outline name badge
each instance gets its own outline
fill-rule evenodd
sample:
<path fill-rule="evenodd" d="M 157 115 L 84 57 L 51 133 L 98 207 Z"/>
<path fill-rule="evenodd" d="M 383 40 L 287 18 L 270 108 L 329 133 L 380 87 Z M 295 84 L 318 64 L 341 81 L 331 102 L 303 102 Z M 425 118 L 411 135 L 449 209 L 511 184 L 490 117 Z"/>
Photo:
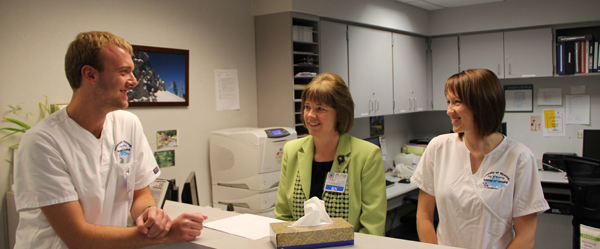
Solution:
<path fill-rule="evenodd" d="M 343 173 L 328 172 L 324 188 L 325 191 L 341 193 L 343 193 L 345 189 L 348 176 L 347 174 Z"/>

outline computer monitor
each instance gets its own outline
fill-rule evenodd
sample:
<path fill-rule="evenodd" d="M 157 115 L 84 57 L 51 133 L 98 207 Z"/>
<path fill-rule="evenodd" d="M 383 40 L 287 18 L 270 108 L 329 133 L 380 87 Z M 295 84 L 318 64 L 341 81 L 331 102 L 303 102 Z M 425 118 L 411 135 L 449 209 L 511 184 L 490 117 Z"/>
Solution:
<path fill-rule="evenodd" d="M 182 203 L 186 203 L 194 205 L 199 205 L 197 188 L 196 181 L 195 171 L 192 171 L 188 176 L 184 184 L 181 197 Z"/>
<path fill-rule="evenodd" d="M 586 129 L 584 130 L 583 139 L 583 147 L 582 156 L 585 157 L 600 160 L 600 130 L 598 129 Z"/>
<path fill-rule="evenodd" d="M 380 141 L 380 137 L 378 136 L 374 136 L 376 137 L 370 137 L 363 140 L 365 140 L 374 144 L 378 146 L 379 147 L 381 147 Z"/>

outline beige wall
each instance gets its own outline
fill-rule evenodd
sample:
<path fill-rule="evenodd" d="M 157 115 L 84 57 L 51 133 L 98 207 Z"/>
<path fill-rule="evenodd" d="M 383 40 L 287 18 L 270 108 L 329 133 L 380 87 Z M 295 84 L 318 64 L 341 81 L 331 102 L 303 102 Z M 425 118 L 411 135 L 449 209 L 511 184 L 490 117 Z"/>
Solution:
<path fill-rule="evenodd" d="M 21 104 L 24 110 L 38 113 L 36 105 L 47 96 L 51 103 L 68 103 L 72 94 L 64 74 L 64 54 L 69 43 L 79 32 L 93 30 L 106 30 L 121 36 L 133 44 L 190 50 L 189 81 L 190 107 L 127 108 L 139 117 L 152 147 L 156 149 L 155 133 L 159 130 L 178 129 L 181 144 L 175 149 L 177 166 L 163 169 L 162 178 L 175 178 L 180 188 L 190 170 L 196 171 L 201 204 L 207 204 L 211 202 L 208 144 L 210 131 L 227 128 L 257 125 L 254 27 L 250 1 L 228 0 L 181 0 L 173 1 L 151 0 L 134 0 L 126 1 L 114 0 L 92 1 L 67 0 L 61 1 L 9 1 L 0 1 L 0 94 L 0 114 L 6 117 L 9 104 Z M 240 89 L 240 111 L 216 111 L 214 69 L 237 69 Z M 0 248 L 6 247 L 6 206 L 3 195 L 9 188 L 9 164 L 4 160 L 12 158 L 6 147 L 17 142 L 14 138 L 0 141 L 0 193 L 2 197 L 0 217 Z M 8 126 L 5 121 L 0 121 L 0 127 Z"/>
<path fill-rule="evenodd" d="M 429 35 L 434 36 L 448 34 L 466 33 L 486 31 L 554 25 L 558 25 L 589 22 L 596 21 L 600 21 L 600 1 L 596 0 L 511 0 L 493 3 L 438 10 L 430 12 L 429 27 Z"/>

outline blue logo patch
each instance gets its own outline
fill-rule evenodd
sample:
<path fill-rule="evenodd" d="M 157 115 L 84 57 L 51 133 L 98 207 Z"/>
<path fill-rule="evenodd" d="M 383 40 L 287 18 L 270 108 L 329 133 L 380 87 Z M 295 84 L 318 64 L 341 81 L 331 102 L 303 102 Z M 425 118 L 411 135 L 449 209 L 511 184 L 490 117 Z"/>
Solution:
<path fill-rule="evenodd" d="M 510 178 L 505 174 L 504 173 L 499 171 L 494 171 L 496 172 L 490 172 L 485 175 L 483 179 L 483 184 L 485 188 L 490 189 L 500 189 L 504 188 L 508 186 L 510 182 Z"/>
<path fill-rule="evenodd" d="M 115 146 L 115 150 L 118 154 L 120 159 L 124 159 L 131 154 L 132 147 L 130 143 L 124 140 L 122 141 L 121 141 Z"/>

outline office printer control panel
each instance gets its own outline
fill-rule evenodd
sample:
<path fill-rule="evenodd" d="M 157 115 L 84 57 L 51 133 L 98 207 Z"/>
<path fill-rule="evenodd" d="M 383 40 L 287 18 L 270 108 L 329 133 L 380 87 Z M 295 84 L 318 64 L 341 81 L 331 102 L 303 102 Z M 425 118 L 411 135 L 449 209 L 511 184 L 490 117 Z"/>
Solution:
<path fill-rule="evenodd" d="M 290 133 L 286 130 L 282 128 L 277 128 L 273 129 L 265 130 L 266 133 L 268 138 L 277 138 L 284 137 L 290 135 Z"/>

